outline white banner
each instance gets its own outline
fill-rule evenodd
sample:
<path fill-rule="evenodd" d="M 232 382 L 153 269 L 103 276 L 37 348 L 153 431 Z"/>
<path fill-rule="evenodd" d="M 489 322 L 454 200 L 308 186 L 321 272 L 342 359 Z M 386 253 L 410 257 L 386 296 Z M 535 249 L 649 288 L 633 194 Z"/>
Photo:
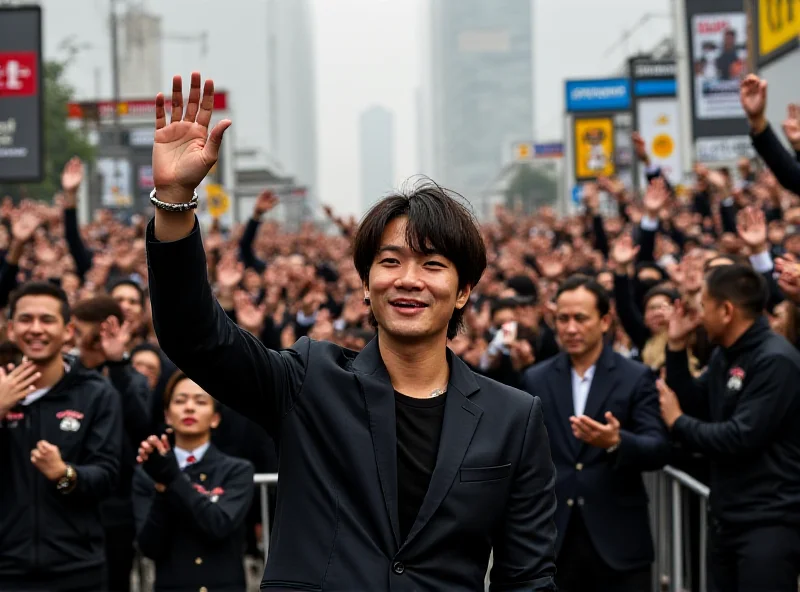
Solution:
<path fill-rule="evenodd" d="M 101 178 L 101 199 L 103 207 L 117 207 L 130 205 L 132 203 L 130 191 L 131 189 L 131 167 L 128 159 L 116 158 L 97 158 L 96 163 L 97 171 Z"/>
<path fill-rule="evenodd" d="M 744 116 L 739 97 L 739 83 L 746 70 L 747 52 L 747 21 L 745 13 L 739 12 L 729 13 L 699 14 L 692 17 L 692 53 L 695 82 L 695 117 L 700 120 L 738 118 Z"/>
<path fill-rule="evenodd" d="M 663 173 L 672 185 L 676 186 L 682 182 L 683 172 L 681 166 L 679 105 L 676 97 L 641 99 L 637 102 L 637 110 L 638 130 L 644 141 L 652 165 L 661 167 Z M 639 167 L 642 169 L 640 177 L 642 187 L 647 186 L 643 167 Z"/>
<path fill-rule="evenodd" d="M 702 163 L 725 163 L 733 161 L 743 156 L 751 158 L 755 155 L 752 145 L 750 137 L 746 135 L 744 136 L 737 136 L 706 138 L 698 138 L 696 141 L 696 160 Z"/>

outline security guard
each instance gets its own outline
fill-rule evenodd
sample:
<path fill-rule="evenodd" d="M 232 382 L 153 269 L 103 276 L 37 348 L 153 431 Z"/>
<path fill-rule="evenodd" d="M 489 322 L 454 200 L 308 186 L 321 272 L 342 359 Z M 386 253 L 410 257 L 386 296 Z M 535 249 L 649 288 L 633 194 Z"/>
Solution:
<path fill-rule="evenodd" d="M 253 495 L 253 467 L 249 462 L 225 455 L 210 443 L 211 430 L 219 424 L 220 418 L 214 399 L 179 371 L 171 380 L 165 392 L 165 408 L 166 422 L 174 432 L 174 448 L 166 435 L 149 437 L 139 448 L 139 467 L 134 478 L 133 491 L 138 544 L 142 553 L 155 561 L 156 569 L 155 591 L 196 590 L 200 591 L 239 592 L 246 587 L 244 568 L 245 520 Z"/>

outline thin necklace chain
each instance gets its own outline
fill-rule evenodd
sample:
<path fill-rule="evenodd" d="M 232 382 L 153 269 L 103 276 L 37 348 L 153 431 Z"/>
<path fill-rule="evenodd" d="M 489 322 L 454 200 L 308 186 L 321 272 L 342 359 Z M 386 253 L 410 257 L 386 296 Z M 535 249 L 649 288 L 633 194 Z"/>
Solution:
<path fill-rule="evenodd" d="M 445 389 L 438 388 L 433 391 L 430 394 L 428 398 L 434 398 L 441 395 L 445 394 L 446 390 L 447 389 Z"/>

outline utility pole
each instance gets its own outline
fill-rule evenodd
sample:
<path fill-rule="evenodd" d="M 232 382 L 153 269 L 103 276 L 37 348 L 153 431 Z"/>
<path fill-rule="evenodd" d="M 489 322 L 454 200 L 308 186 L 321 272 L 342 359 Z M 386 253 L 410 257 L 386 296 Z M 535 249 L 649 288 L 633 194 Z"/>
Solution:
<path fill-rule="evenodd" d="M 110 0 L 111 12 L 110 17 L 111 39 L 113 100 L 114 106 L 113 117 L 114 135 L 115 143 L 118 147 L 121 144 L 119 118 L 119 100 L 120 102 L 119 89 L 120 85 L 119 78 L 118 36 L 118 25 L 116 5 L 118 0 Z"/>

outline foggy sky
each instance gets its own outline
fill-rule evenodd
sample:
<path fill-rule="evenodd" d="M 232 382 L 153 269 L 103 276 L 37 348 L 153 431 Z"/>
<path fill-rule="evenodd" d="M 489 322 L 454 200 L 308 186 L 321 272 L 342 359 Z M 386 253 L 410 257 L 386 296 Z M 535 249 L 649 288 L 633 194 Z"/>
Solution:
<path fill-rule="evenodd" d="M 418 172 L 416 133 L 415 92 L 422 80 L 422 22 L 428 0 L 314 0 L 314 17 L 317 93 L 319 188 L 321 200 L 348 214 L 359 210 L 358 113 L 374 104 L 383 105 L 395 114 L 397 183 Z M 210 53 L 201 60 L 198 43 L 165 39 L 162 77 L 167 91 L 173 74 L 187 75 L 196 68 L 231 93 L 233 127 L 225 138 L 240 147 L 266 147 L 266 43 L 263 36 L 266 8 L 261 0 L 172 0 L 166 2 L 144 1 L 146 8 L 163 16 L 162 26 L 167 35 L 209 32 Z M 563 134 L 563 79 L 604 76 L 620 66 L 627 52 L 623 43 L 608 57 L 604 52 L 647 12 L 669 16 L 670 0 L 534 0 L 534 100 L 538 139 L 560 139 Z M 67 75 L 81 99 L 94 98 L 97 68 L 102 96 L 111 96 L 108 17 L 110 0 L 40 0 L 44 13 L 45 57 L 65 57 L 58 44 L 71 35 L 92 45 L 77 56 Z M 648 49 L 672 29 L 672 20 L 659 16 L 634 32 L 626 48 L 632 52 Z"/>

